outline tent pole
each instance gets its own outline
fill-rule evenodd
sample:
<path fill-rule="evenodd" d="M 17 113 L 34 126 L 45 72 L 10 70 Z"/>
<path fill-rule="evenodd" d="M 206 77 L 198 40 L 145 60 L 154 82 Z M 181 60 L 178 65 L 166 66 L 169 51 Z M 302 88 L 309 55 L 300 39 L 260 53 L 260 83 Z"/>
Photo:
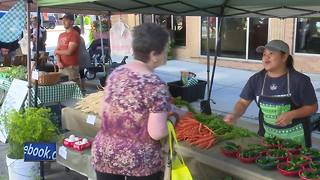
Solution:
<path fill-rule="evenodd" d="M 38 6 L 37 11 L 37 22 L 38 20 L 37 27 L 37 35 L 36 58 L 35 57 L 36 63 L 36 69 L 39 70 L 39 58 L 40 60 L 39 50 L 40 40 L 39 42 L 40 37 L 40 33 L 41 17 L 41 10 Z M 38 96 L 38 82 L 36 79 L 35 84 L 35 97 L 34 102 L 36 108 L 38 105 L 38 100 L 37 102 Z M 43 180 L 45 179 L 44 174 L 44 162 L 42 161 L 40 161 L 40 176 L 41 180 Z"/>
<path fill-rule="evenodd" d="M 211 97 L 212 90 L 213 84 L 214 75 L 215 75 L 216 64 L 218 56 L 218 52 L 222 51 L 221 50 L 221 29 L 223 22 L 224 18 L 223 17 L 219 17 L 221 18 L 218 18 L 219 22 L 218 24 L 219 24 L 218 30 L 217 34 L 218 32 L 218 37 L 216 43 L 214 62 L 212 70 L 210 86 L 208 98 L 208 101 L 210 101 Z"/>
<path fill-rule="evenodd" d="M 209 23 L 210 17 L 207 17 L 207 28 L 206 26 L 207 32 L 207 37 L 206 41 L 207 51 L 207 93 L 209 93 L 210 87 L 210 50 L 209 45 L 210 31 L 210 27 Z"/>
<path fill-rule="evenodd" d="M 101 47 L 101 54 L 102 52 L 101 58 L 104 58 L 102 59 L 103 65 L 104 69 L 103 67 L 103 72 L 105 72 L 105 58 L 104 45 L 102 35 L 102 29 L 101 16 L 99 16 L 99 29 L 100 33 Z"/>
<path fill-rule="evenodd" d="M 85 30 L 84 25 L 84 16 L 83 15 L 79 15 L 80 23 L 81 34 L 84 34 Z"/>
<path fill-rule="evenodd" d="M 30 36 L 31 38 L 30 29 L 30 4 L 28 4 L 33 2 L 28 1 L 27 4 L 27 28 L 26 26 L 27 32 L 27 36 L 28 42 L 27 47 L 28 51 L 27 56 L 27 63 L 28 81 L 28 106 L 31 106 L 31 102 L 32 84 L 32 75 L 31 58 L 31 43 Z"/>
<path fill-rule="evenodd" d="M 41 15 L 41 10 L 39 6 L 37 9 L 37 22 L 38 20 L 37 27 L 37 40 L 36 45 L 37 43 L 36 49 L 36 53 L 34 58 L 35 62 L 36 70 L 39 70 L 39 48 L 40 40 L 39 42 L 40 35 L 40 31 Z M 38 80 L 36 80 L 35 83 L 35 89 L 34 102 L 34 106 L 37 107 L 38 105 L 38 100 L 37 102 L 38 96 Z"/>
<path fill-rule="evenodd" d="M 223 19 L 224 7 L 222 7 L 220 15 L 220 18 L 217 19 L 219 20 L 218 22 L 217 35 L 218 33 L 217 40 L 215 46 L 215 54 L 213 66 L 211 74 L 211 77 L 209 90 L 207 100 L 205 100 L 201 101 L 200 105 L 201 109 L 201 112 L 205 114 L 211 114 L 212 112 L 210 103 L 211 101 L 211 97 L 213 82 L 215 73 L 217 57 L 218 57 L 218 53 L 221 49 L 221 30 Z M 214 102 L 213 102 L 214 104 L 216 103 Z M 209 85 L 209 82 L 208 83 Z"/>

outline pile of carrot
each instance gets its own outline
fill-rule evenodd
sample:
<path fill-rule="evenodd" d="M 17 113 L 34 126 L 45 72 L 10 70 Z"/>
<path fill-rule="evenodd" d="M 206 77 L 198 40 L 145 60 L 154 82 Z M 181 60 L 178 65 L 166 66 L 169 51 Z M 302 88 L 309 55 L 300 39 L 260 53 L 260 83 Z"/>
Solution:
<path fill-rule="evenodd" d="M 202 124 L 194 118 L 193 117 L 191 113 L 190 113 L 179 120 L 176 125 L 175 128 L 178 141 L 185 141 L 192 145 L 194 145 L 199 148 L 202 149 L 208 149 L 212 147 L 216 142 L 216 137 L 213 131 L 206 126 Z"/>

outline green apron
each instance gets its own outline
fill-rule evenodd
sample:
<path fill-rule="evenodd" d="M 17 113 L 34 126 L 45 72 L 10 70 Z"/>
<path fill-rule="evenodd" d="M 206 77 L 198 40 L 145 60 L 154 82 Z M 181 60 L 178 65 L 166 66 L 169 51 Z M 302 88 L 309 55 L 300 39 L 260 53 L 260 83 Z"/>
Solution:
<path fill-rule="evenodd" d="M 302 145 L 307 147 L 311 147 L 311 138 L 310 123 L 308 118 L 302 119 L 294 119 L 291 124 L 284 127 L 278 126 L 276 123 L 278 117 L 282 114 L 298 108 L 294 103 L 291 96 L 290 89 L 290 74 L 288 71 L 287 76 L 287 94 L 271 96 L 264 95 L 264 90 L 267 73 L 265 75 L 262 88 L 261 93 L 257 102 L 260 109 L 259 116 L 259 135 L 266 137 L 277 137 L 283 139 L 290 139 Z"/>

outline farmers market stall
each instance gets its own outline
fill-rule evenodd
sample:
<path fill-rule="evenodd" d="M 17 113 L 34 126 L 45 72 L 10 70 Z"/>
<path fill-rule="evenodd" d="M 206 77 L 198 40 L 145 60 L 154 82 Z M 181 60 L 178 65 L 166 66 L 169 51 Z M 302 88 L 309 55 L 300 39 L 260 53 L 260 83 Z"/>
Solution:
<path fill-rule="evenodd" d="M 264 180 L 273 179 L 297 179 L 298 174 L 295 174 L 295 177 L 286 177 L 279 173 L 275 164 L 273 164 L 272 170 L 265 170 L 259 167 L 255 162 L 257 157 L 262 153 L 264 158 L 269 156 L 264 156 L 266 152 L 272 156 L 273 151 L 284 151 L 286 155 L 282 160 L 287 161 L 288 152 L 293 152 L 298 153 L 299 147 L 294 146 L 288 142 L 284 142 L 278 150 L 277 148 L 269 150 L 270 146 L 282 142 L 277 139 L 265 139 L 256 136 L 252 133 L 244 129 L 236 128 L 226 125 L 216 116 L 208 116 L 196 113 L 195 111 L 188 103 L 177 98 L 174 103 L 179 106 L 186 106 L 193 115 L 191 113 L 179 121 L 176 127 L 177 137 L 180 142 L 179 146 L 176 146 L 176 150 L 182 155 L 194 178 L 195 179 L 203 180 L 215 178 L 219 178 L 232 177 L 236 179 L 244 179 L 253 180 L 260 179 Z M 73 108 L 67 107 L 62 110 L 62 127 L 71 131 L 63 135 L 67 139 L 72 134 L 76 136 L 92 140 L 98 131 L 101 125 L 101 119 L 97 117 L 98 111 L 96 107 L 99 106 L 99 100 L 103 94 L 101 90 L 100 92 L 92 94 L 89 98 L 87 97 L 81 101 Z M 62 140 L 57 143 L 57 149 L 63 148 L 57 157 L 57 162 L 92 179 L 96 178 L 90 162 L 91 156 L 90 148 L 80 152 L 63 146 Z M 249 150 L 255 151 L 259 151 L 254 159 L 246 159 L 239 154 L 237 158 L 233 157 L 226 153 L 229 142 L 241 146 L 241 153 Z M 207 136 L 204 134 L 212 132 L 208 141 L 214 140 L 212 144 L 208 143 L 203 146 L 194 142 L 198 140 L 194 141 L 190 140 L 198 135 Z M 316 150 L 317 154 L 317 158 L 320 158 L 320 153 Z"/>
<path fill-rule="evenodd" d="M 71 99 L 81 99 L 83 96 L 80 89 L 76 83 L 74 82 L 68 81 L 70 82 L 65 82 L 57 84 L 58 85 L 48 86 L 39 86 L 38 95 L 37 97 L 39 106 L 40 105 L 49 105 L 64 102 Z M 6 92 L 9 88 L 11 84 L 12 81 L 9 80 L 4 78 L 0 78 L 0 89 Z M 35 98 L 35 92 L 34 88 L 32 88 L 31 93 L 31 104 L 32 106 Z M 27 97 L 27 103 L 29 97 Z"/>
<path fill-rule="evenodd" d="M 206 100 L 201 102 L 201 111 L 210 114 L 211 112 L 211 106 L 210 106 L 213 83 L 218 55 L 221 50 L 221 28 L 224 17 L 265 17 L 282 18 L 305 17 L 320 17 L 320 1 L 316 0 L 287 0 L 283 1 L 275 0 L 270 1 L 260 0 L 231 0 L 209 1 L 210 0 L 200 1 L 181 0 L 179 1 L 174 0 L 158 1 L 149 1 L 123 0 L 120 2 L 117 0 L 67 0 L 63 1 L 49 0 L 37 0 L 39 8 L 56 8 L 57 11 L 63 9 L 63 8 L 81 13 L 90 11 L 94 14 L 106 12 L 125 13 L 157 14 L 165 14 L 185 16 L 210 16 L 219 17 L 219 25 L 216 33 L 218 34 L 215 44 L 216 49 L 210 79 L 210 54 L 207 52 L 207 79 L 209 92 Z"/>
<path fill-rule="evenodd" d="M 71 81 L 69 82 L 64 82 L 53 85 L 47 86 L 39 86 L 37 100 L 38 98 L 38 104 L 45 105 L 57 103 L 64 102 L 70 99 L 80 99 L 82 98 L 82 94 L 80 89 L 76 83 Z M 26 80 L 26 68 L 23 66 L 16 66 L 12 67 L 4 67 L 0 68 L 0 89 L 4 91 L 3 93 L 9 90 L 11 83 L 14 79 Z M 31 88 L 31 105 L 33 105 L 35 97 L 35 88 Z M 29 102 L 29 97 L 27 97 L 27 102 Z"/>
<path fill-rule="evenodd" d="M 67 148 L 63 145 L 63 140 L 61 140 L 57 142 L 57 153 L 58 153 L 56 161 L 60 164 L 87 177 L 92 180 L 96 179 L 96 175 L 94 170 L 90 162 L 91 162 L 91 149 L 88 149 L 80 152 Z M 65 134 L 64 135 L 65 137 L 69 137 L 72 133 L 73 134 L 77 136 L 86 137 L 87 139 L 91 139 L 92 137 L 84 135 L 83 133 L 73 131 Z"/>
<path fill-rule="evenodd" d="M 178 152 L 181 153 L 195 180 L 201 180 L 212 179 L 213 177 L 222 178 L 227 176 L 231 176 L 237 179 L 250 179 L 254 180 L 259 179 L 263 180 L 276 179 L 297 179 L 281 176 L 276 170 L 268 171 L 260 169 L 256 164 L 244 164 L 234 158 L 229 158 L 222 155 L 220 149 L 224 143 L 220 143 L 207 150 L 202 150 L 196 147 L 191 146 L 186 143 L 180 143 L 180 146 L 176 147 Z M 87 137 L 88 139 L 92 139 L 99 129 L 101 121 L 98 117 L 93 125 L 87 122 L 88 116 L 90 114 L 68 107 L 62 110 L 62 123 L 65 128 L 71 131 L 63 136 L 68 137 L 72 134 L 82 137 Z M 82 152 L 78 152 L 68 148 L 66 150 L 67 157 L 65 158 L 60 155 L 57 156 L 57 162 L 62 165 L 82 174 L 90 178 L 94 178 L 95 174 L 90 163 L 91 155 L 90 149 Z M 253 137 L 249 138 L 243 138 L 231 141 L 240 144 L 244 146 L 250 143 L 259 143 L 260 139 L 257 137 Z M 57 145 L 57 150 L 62 146 L 61 140 Z"/>
<path fill-rule="evenodd" d="M 137 13 L 156 14 L 191 15 L 213 16 L 220 17 L 273 17 L 282 18 L 314 15 L 319 16 L 320 1 L 305 1 L 301 0 L 283 1 L 277 1 L 247 0 L 203 1 L 161 1 L 157 2 L 128 0 L 124 1 L 102 0 L 83 0 L 79 1 L 73 0 L 62 1 L 48 0 L 37 0 L 40 7 L 47 7 L 75 9 L 79 12 L 89 10 L 99 13 L 105 11 Z M 216 144 L 221 136 L 225 140 L 229 138 L 235 138 L 235 132 L 247 133 L 244 131 L 239 131 L 239 129 L 229 129 L 229 127 L 223 127 L 218 129 L 214 129 L 215 123 L 210 128 L 210 124 L 198 119 L 202 123 L 219 135 L 209 139 L 211 141 L 206 142 L 205 146 L 197 141 L 189 140 L 188 144 L 182 144 L 178 149 L 184 156 L 195 157 L 191 161 L 200 162 L 198 163 L 208 165 L 214 168 L 226 171 L 235 177 L 249 179 L 274 179 L 274 177 L 285 179 L 274 171 L 260 171 L 253 164 L 249 165 L 243 165 L 235 159 L 229 159 L 218 153 L 220 144 Z M 220 22 L 216 44 L 217 49 L 210 84 L 209 94 L 207 103 L 210 103 L 210 98 L 214 76 L 216 62 L 219 49 L 220 49 L 221 29 L 222 19 Z M 68 159 L 67 153 L 70 149 L 62 149 L 61 154 L 66 160 L 71 162 L 74 159 Z M 253 141 L 252 139 L 242 138 L 238 137 L 242 145 Z M 84 115 L 84 120 L 73 124 L 81 124 L 93 121 L 88 121 L 88 115 Z M 88 166 L 90 158 L 84 158 L 88 161 L 82 163 Z M 206 136 L 211 136 L 210 131 L 205 130 Z M 83 156 L 89 156 L 89 154 L 83 153 L 77 153 Z M 190 146 L 193 142 L 197 147 Z M 192 173 L 198 173 L 191 168 Z M 201 169 L 202 165 L 198 165 L 198 169 Z M 259 141 L 257 137 L 252 138 L 256 138 L 256 142 Z M 69 115 L 63 114 L 66 118 Z M 78 121 L 79 118 L 73 120 Z M 203 150 L 198 149 L 199 146 Z M 227 166 L 223 167 L 227 162 Z M 64 162 L 60 161 L 61 165 Z M 78 162 L 73 164 L 80 164 Z"/>

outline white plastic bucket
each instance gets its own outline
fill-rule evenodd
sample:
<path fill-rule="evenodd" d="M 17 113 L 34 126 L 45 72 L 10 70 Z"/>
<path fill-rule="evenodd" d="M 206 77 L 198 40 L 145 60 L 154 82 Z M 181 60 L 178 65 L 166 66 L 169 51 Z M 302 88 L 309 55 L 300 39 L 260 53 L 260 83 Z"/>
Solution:
<path fill-rule="evenodd" d="M 8 169 L 9 180 L 33 180 L 40 176 L 40 163 L 38 162 L 24 162 L 24 160 L 22 159 L 13 159 L 6 157 L 6 161 Z"/>

